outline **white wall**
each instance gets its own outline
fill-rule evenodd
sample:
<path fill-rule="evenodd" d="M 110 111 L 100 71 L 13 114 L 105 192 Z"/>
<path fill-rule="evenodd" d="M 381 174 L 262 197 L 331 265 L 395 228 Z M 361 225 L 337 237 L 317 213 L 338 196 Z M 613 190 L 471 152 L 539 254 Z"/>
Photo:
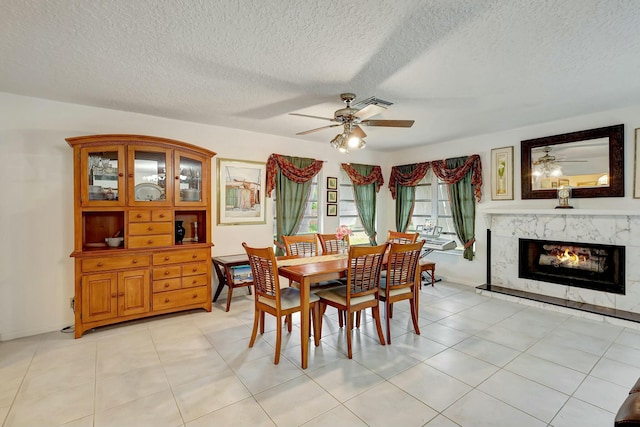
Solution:
<path fill-rule="evenodd" d="M 3 184 L 0 188 L 0 222 L 3 226 L 3 243 L 0 248 L 0 341 L 56 330 L 73 323 L 73 314 L 69 306 L 69 298 L 74 295 L 73 260 L 69 255 L 73 249 L 73 173 L 72 150 L 64 138 L 76 136 L 109 133 L 145 134 L 181 140 L 216 151 L 217 157 L 265 162 L 271 153 L 310 157 L 327 161 L 322 172 L 323 190 L 319 193 L 324 197 L 324 176 L 338 176 L 340 163 L 348 161 L 369 164 L 378 164 L 383 155 L 372 150 L 343 155 L 329 145 L 194 123 L 0 93 L 0 157 L 3 161 L 0 177 Z M 241 241 L 257 246 L 272 245 L 272 204 L 270 200 L 267 205 L 267 221 L 266 225 L 216 226 L 216 211 L 214 207 L 212 222 L 213 255 L 242 253 Z M 331 217 L 324 220 L 324 231 L 331 232 L 339 226 L 337 217 Z M 216 200 L 217 169 L 214 157 L 212 200 Z M 380 198 L 381 223 L 386 223 L 384 198 Z"/>
<path fill-rule="evenodd" d="M 515 209 L 528 208 L 532 209 L 553 208 L 557 203 L 556 199 L 533 200 L 521 200 L 520 159 L 520 141 L 530 139 L 608 126 L 623 123 L 625 127 L 625 198 L 615 198 L 572 199 L 571 203 L 575 208 L 636 210 L 640 209 L 640 200 L 633 198 L 634 158 L 634 129 L 640 127 L 640 106 L 614 110 L 495 133 L 476 136 L 392 153 L 389 159 L 392 165 L 396 165 L 435 160 L 474 154 L 480 155 L 483 167 L 483 200 L 477 205 L 476 222 L 476 257 L 471 263 L 459 256 L 434 252 L 428 258 L 436 262 L 436 275 L 462 284 L 477 285 L 486 283 L 486 230 L 489 226 L 486 222 L 481 210 L 495 208 L 506 209 L 511 207 Z M 492 201 L 490 183 L 491 149 L 514 145 L 514 201 Z M 390 197 L 387 201 L 387 217 L 393 221 L 395 209 L 394 201 Z"/>
<path fill-rule="evenodd" d="M 519 144 L 520 140 L 623 123 L 625 127 L 626 198 L 622 199 L 578 199 L 572 203 L 578 208 L 637 209 L 640 201 L 632 199 L 633 161 L 633 129 L 640 126 L 640 107 L 617 110 L 514 130 L 390 153 L 365 150 L 345 156 L 324 144 L 143 115 L 0 93 L 0 157 L 3 161 L 0 176 L 3 184 L 0 188 L 0 221 L 4 243 L 0 247 L 0 341 L 59 329 L 74 322 L 68 301 L 73 294 L 73 260 L 69 256 L 73 249 L 73 176 L 72 151 L 65 141 L 66 137 L 107 133 L 145 134 L 181 140 L 213 150 L 222 158 L 265 161 L 271 153 L 312 157 L 326 161 L 322 177 L 338 175 L 340 163 L 347 161 L 381 165 L 387 182 L 391 166 L 479 153 L 485 166 L 482 209 L 493 207 L 553 207 L 555 200 L 520 201 L 520 179 L 516 172 L 514 201 L 491 202 L 490 197 L 490 149 L 515 145 L 515 171 L 519 171 Z M 477 258 L 471 262 L 452 255 L 433 253 L 430 257 L 437 262 L 437 275 L 469 285 L 485 283 L 486 250 L 484 218 L 479 214 L 476 221 L 477 239 Z M 271 245 L 273 221 L 268 214 L 267 225 L 213 226 L 214 255 L 240 253 L 242 240 L 257 246 Z M 381 236 L 394 227 L 394 204 L 385 183 L 378 196 L 378 229 Z M 338 225 L 338 217 L 324 218 L 324 230 L 331 233 Z M 212 196 L 215 201 L 217 172 L 214 163 Z M 268 202 L 267 210 L 271 213 L 272 207 Z"/>

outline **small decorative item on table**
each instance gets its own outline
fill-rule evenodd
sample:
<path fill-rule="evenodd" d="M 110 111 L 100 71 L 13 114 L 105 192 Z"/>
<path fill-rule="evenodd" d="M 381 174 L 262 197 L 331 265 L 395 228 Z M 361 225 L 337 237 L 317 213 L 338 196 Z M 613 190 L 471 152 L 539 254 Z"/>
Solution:
<path fill-rule="evenodd" d="M 558 200 L 559 204 L 555 207 L 558 209 L 563 209 L 572 208 L 574 207 L 569 205 L 569 199 L 571 196 L 571 187 L 569 186 L 563 186 L 558 188 L 557 193 Z"/>
<path fill-rule="evenodd" d="M 354 235 L 350 227 L 346 225 L 340 225 L 336 230 L 336 238 L 343 241 L 341 248 L 343 252 L 346 252 L 348 248 L 348 245 L 345 240 L 346 236 L 350 236 Z"/>

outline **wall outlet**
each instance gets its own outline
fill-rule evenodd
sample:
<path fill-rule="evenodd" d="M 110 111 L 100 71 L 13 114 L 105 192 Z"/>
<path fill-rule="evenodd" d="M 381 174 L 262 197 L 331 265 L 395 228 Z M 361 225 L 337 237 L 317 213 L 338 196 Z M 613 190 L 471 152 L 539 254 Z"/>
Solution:
<path fill-rule="evenodd" d="M 70 307 L 72 310 L 73 312 L 75 309 L 75 297 L 71 297 L 69 300 Z"/>

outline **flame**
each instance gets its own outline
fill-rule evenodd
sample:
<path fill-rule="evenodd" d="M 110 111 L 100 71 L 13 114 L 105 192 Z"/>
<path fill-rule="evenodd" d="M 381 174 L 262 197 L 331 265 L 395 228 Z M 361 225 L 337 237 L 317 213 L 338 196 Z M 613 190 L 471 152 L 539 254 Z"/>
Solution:
<path fill-rule="evenodd" d="M 582 262 L 586 261 L 586 257 L 583 256 L 582 258 L 578 255 L 566 249 L 562 255 L 557 255 L 558 260 L 563 264 L 571 266 L 577 266 Z"/>

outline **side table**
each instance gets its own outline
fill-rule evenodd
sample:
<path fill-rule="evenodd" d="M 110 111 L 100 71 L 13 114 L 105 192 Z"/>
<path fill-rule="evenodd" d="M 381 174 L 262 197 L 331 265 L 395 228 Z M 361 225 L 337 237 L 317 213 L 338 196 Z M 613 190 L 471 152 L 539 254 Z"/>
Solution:
<path fill-rule="evenodd" d="M 212 262 L 218 278 L 219 282 L 212 302 L 216 302 L 224 286 L 228 286 L 227 302 L 226 307 L 226 311 L 227 313 L 230 309 L 232 294 L 234 288 L 247 287 L 251 295 L 251 290 L 250 286 L 254 284 L 252 280 L 234 281 L 233 268 L 243 266 L 249 266 L 249 260 L 247 254 L 236 254 L 238 255 L 217 256 L 212 258 Z"/>

